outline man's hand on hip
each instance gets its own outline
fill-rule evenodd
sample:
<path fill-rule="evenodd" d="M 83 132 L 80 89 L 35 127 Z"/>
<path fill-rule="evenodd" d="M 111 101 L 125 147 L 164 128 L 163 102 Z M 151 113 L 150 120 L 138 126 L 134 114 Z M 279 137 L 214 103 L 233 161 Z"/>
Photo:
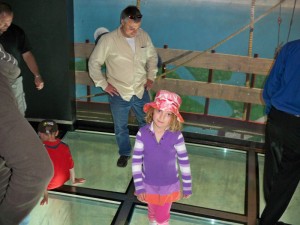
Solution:
<path fill-rule="evenodd" d="M 151 89 L 153 85 L 153 81 L 149 79 L 147 79 L 147 81 L 145 85 L 143 86 L 147 89 L 145 90 L 150 90 Z"/>
<path fill-rule="evenodd" d="M 119 94 L 116 88 L 109 83 L 108 84 L 108 85 L 105 90 L 105 92 L 106 92 L 112 96 L 116 95 L 119 96 Z"/>

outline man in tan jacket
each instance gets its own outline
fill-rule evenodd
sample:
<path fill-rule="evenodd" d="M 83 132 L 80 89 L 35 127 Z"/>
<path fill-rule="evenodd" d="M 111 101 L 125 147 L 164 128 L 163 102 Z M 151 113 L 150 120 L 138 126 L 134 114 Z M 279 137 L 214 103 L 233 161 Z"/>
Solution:
<path fill-rule="evenodd" d="M 89 73 L 94 82 L 96 87 L 100 87 L 109 94 L 109 100 L 114 122 L 114 128 L 120 156 L 117 163 L 118 167 L 126 167 L 127 162 L 131 155 L 131 146 L 129 137 L 128 120 L 129 111 L 132 109 L 135 114 L 140 128 L 145 125 L 143 106 L 150 101 L 148 90 L 151 89 L 158 70 L 157 65 L 158 58 L 157 53 L 148 34 L 140 28 L 142 17 L 140 10 L 135 6 L 129 6 L 121 12 L 121 24 L 119 28 L 111 32 L 106 34 L 100 39 L 92 53 L 89 60 Z M 106 77 L 101 73 L 101 66 L 106 63 Z"/>

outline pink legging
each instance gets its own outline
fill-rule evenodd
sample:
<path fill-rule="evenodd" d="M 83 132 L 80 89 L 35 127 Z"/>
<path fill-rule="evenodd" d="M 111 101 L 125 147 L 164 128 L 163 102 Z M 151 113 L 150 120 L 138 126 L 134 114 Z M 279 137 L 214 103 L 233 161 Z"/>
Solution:
<path fill-rule="evenodd" d="M 158 225 L 168 225 L 169 223 L 170 215 L 170 211 L 172 204 L 173 203 L 165 203 L 164 205 L 148 204 L 148 215 L 149 221 L 156 221 Z"/>

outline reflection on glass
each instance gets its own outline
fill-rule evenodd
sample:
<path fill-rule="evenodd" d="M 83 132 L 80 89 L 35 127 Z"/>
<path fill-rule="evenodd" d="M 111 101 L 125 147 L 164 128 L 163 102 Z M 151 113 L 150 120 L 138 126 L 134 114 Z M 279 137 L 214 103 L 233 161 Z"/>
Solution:
<path fill-rule="evenodd" d="M 115 214 L 118 211 L 119 203 L 86 198 L 73 195 L 69 195 L 55 194 L 52 192 L 50 192 L 49 197 L 49 201 L 47 205 L 42 206 L 38 204 L 37 205 L 30 214 L 29 218 L 30 222 L 29 225 L 78 225 L 111 224 Z"/>
<path fill-rule="evenodd" d="M 212 219 L 202 217 L 198 217 L 194 216 L 171 212 L 171 215 L 170 224 L 175 225 L 226 225 L 240 225 L 239 223 L 235 223 Z M 146 207 L 142 206 L 136 206 L 133 213 L 130 223 L 130 225 L 135 225 L 148 224 L 147 209 Z"/>
<path fill-rule="evenodd" d="M 69 145 L 75 165 L 75 169 L 76 177 L 82 177 L 86 179 L 86 182 L 79 186 L 95 189 L 125 193 L 132 177 L 131 168 L 131 160 L 126 168 L 120 168 L 115 165 L 119 156 L 118 151 L 118 147 L 116 143 L 114 135 L 99 133 L 78 131 L 76 132 L 69 132 L 64 136 L 63 141 Z M 70 185 L 70 182 L 66 183 Z"/>
<path fill-rule="evenodd" d="M 189 153 L 193 180 L 193 196 L 189 199 L 181 200 L 180 203 L 198 206 L 225 211 L 243 214 L 244 210 L 246 166 L 246 153 L 230 149 L 191 144 L 187 144 L 187 148 Z M 86 183 L 81 186 L 85 187 L 125 193 L 131 179 L 131 163 L 125 168 L 118 168 L 116 165 L 118 154 L 114 136 L 108 134 L 76 131 L 78 132 L 68 132 L 63 140 L 69 145 L 75 162 L 75 166 L 76 176 L 86 178 Z M 134 138 L 131 138 L 132 142 L 134 142 Z"/>
<path fill-rule="evenodd" d="M 193 194 L 191 198 L 178 201 L 181 203 L 197 206 L 242 214 L 244 214 L 244 209 L 246 169 L 246 155 L 244 152 L 225 148 L 217 148 L 215 147 L 187 144 L 192 172 L 193 186 Z"/>

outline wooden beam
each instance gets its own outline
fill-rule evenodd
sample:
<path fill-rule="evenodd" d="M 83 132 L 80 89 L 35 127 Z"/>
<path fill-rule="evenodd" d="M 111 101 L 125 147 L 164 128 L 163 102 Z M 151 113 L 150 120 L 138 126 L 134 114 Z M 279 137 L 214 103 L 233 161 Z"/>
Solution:
<path fill-rule="evenodd" d="M 176 66 L 185 61 L 193 58 L 195 58 L 185 65 L 196 68 L 206 68 L 226 71 L 241 72 L 251 74 L 267 75 L 273 63 L 272 59 L 255 58 L 244 56 L 231 55 L 214 53 L 202 53 L 198 51 L 192 51 L 172 49 L 157 49 L 157 50 L 163 61 Z M 194 96 L 200 96 L 210 98 L 229 100 L 240 102 L 257 104 L 262 105 L 264 104 L 261 98 L 262 91 L 261 89 L 238 86 L 230 85 L 187 80 L 165 79 L 160 78 L 155 81 L 154 90 L 165 89 L 173 91 L 183 95 Z M 93 43 L 74 43 L 75 57 L 80 58 L 88 58 L 95 46 Z M 76 83 L 80 84 L 93 86 L 94 84 L 87 71 L 75 71 L 76 79 Z"/>
<path fill-rule="evenodd" d="M 265 124 L 240 120 L 238 119 L 225 117 L 221 117 L 209 115 L 198 114 L 180 111 L 180 112 L 184 119 L 186 125 L 191 125 L 199 127 L 219 130 L 223 130 L 225 132 L 229 132 L 242 133 L 252 135 L 263 135 L 265 128 Z M 76 101 L 77 109 L 77 113 L 78 117 L 98 117 L 98 120 L 105 115 L 105 117 L 111 115 L 110 106 L 109 108 L 109 103 L 93 102 L 80 101 Z M 128 116 L 133 118 L 131 120 L 133 121 L 135 117 L 131 115 Z"/>
<path fill-rule="evenodd" d="M 173 91 L 177 93 L 182 95 L 193 96 L 201 96 L 209 98 L 229 100 L 248 103 L 259 104 L 261 105 L 264 104 L 261 98 L 262 89 L 244 87 L 242 86 L 236 86 L 223 84 L 209 83 L 197 81 L 193 81 L 172 79 L 157 79 L 154 84 L 153 89 L 155 91 L 162 89 Z"/>
<path fill-rule="evenodd" d="M 176 66 L 190 59 L 196 58 L 185 65 L 189 67 L 213 69 L 227 71 L 247 73 L 251 74 L 264 75 L 268 75 L 273 63 L 273 59 L 260 58 L 256 58 L 245 56 L 234 55 L 214 53 L 203 52 L 197 51 L 193 51 L 173 49 L 169 49 L 157 48 L 157 51 L 161 58 L 163 62 Z M 92 43 L 74 43 L 75 58 L 88 58 L 93 50 L 95 45 Z"/>
<path fill-rule="evenodd" d="M 89 58 L 89 57 L 91 53 L 94 48 L 95 45 L 92 43 L 74 43 L 74 50 L 75 58 Z"/>
<path fill-rule="evenodd" d="M 85 85 L 94 86 L 94 83 L 90 77 L 88 72 L 86 71 L 75 71 L 75 76 L 76 84 L 81 84 Z"/>
<path fill-rule="evenodd" d="M 200 96 L 209 98 L 229 100 L 240 102 L 250 103 L 262 105 L 265 104 L 261 98 L 262 93 L 262 89 L 255 88 L 251 88 L 240 86 L 236 86 L 223 84 L 209 83 L 197 81 L 193 81 L 172 79 L 156 79 L 153 89 L 155 91 L 162 89 L 173 91 L 177 93 L 182 95 L 193 96 Z M 88 72 L 80 71 L 75 71 L 76 80 L 76 84 L 80 84 L 94 86 L 93 82 L 89 76 Z"/>
<path fill-rule="evenodd" d="M 170 49 L 162 49 L 158 48 L 157 50 L 163 62 L 166 62 L 176 66 L 189 60 L 193 58 L 195 59 L 189 62 L 185 66 L 197 68 L 203 68 L 221 70 L 225 71 L 240 72 L 261 75 L 268 75 L 273 63 L 273 59 L 260 58 L 256 58 L 245 56 L 231 55 L 227 54 L 211 53 L 206 52 L 182 50 Z"/>
<path fill-rule="evenodd" d="M 247 154 L 247 173 L 246 171 L 247 177 L 247 185 L 246 189 L 247 199 L 246 204 L 247 224 L 251 225 L 255 225 L 256 223 L 256 219 L 258 218 L 259 214 L 259 206 L 258 208 L 259 202 L 259 193 L 257 174 L 258 174 L 257 169 L 257 164 L 258 164 L 257 160 L 257 156 L 255 152 L 250 150 Z"/>

